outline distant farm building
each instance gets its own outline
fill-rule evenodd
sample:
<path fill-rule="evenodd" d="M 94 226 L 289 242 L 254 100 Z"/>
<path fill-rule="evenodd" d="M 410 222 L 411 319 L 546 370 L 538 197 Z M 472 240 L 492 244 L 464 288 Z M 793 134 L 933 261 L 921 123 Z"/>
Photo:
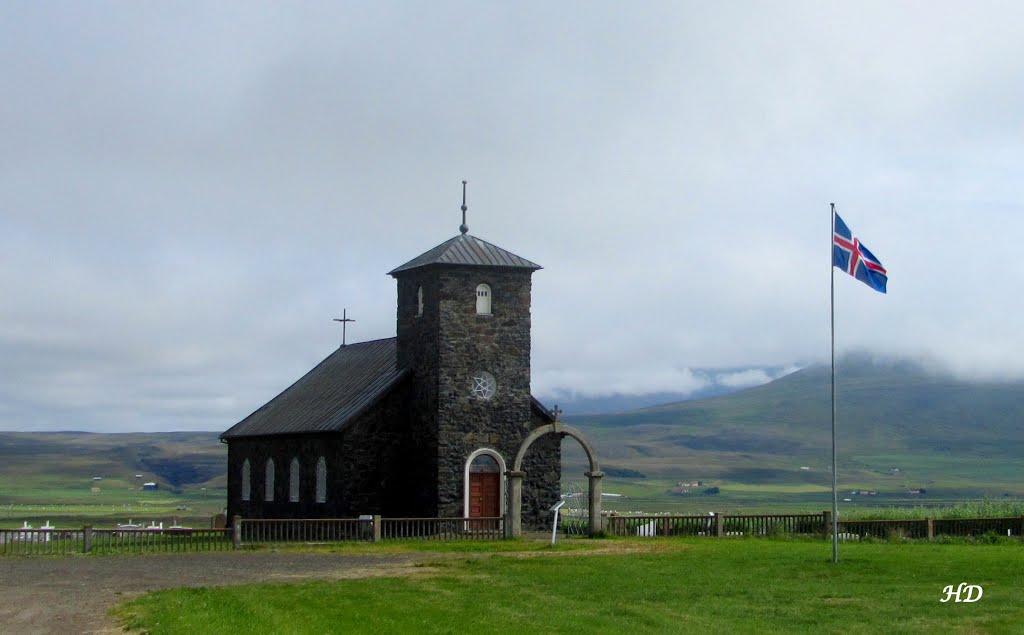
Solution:
<path fill-rule="evenodd" d="M 158 489 L 158 487 L 157 483 L 153 482 L 147 482 L 143 484 L 141 489 L 146 490 L 154 490 Z"/>

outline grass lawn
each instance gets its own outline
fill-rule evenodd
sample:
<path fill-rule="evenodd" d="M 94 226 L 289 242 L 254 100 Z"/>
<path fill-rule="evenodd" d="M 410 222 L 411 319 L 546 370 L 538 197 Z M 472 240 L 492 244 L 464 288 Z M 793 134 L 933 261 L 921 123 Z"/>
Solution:
<path fill-rule="evenodd" d="M 125 626 L 152 634 L 209 632 L 298 633 L 357 632 L 493 633 L 728 632 L 753 633 L 999 633 L 1024 632 L 1024 546 L 1018 542 L 997 544 L 874 543 L 841 545 L 839 565 L 831 563 L 829 542 L 761 539 L 652 539 L 579 541 L 598 550 L 536 549 L 529 555 L 423 553 L 424 565 L 415 576 L 168 590 L 145 595 L 122 604 L 115 610 Z M 984 597 L 976 603 L 941 603 L 943 587 L 963 582 L 983 586 Z"/>

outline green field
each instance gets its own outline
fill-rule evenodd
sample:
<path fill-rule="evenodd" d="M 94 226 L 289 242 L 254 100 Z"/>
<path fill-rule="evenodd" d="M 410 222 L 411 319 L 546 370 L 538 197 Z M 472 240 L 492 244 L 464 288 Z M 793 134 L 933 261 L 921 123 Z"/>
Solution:
<path fill-rule="evenodd" d="M 75 432 L 52 433 L 0 433 L 0 527 L 21 526 L 25 521 L 36 527 L 47 521 L 58 527 L 74 527 L 89 523 L 98 526 L 111 526 L 131 520 L 144 523 L 178 521 L 186 526 L 208 527 L 211 515 L 222 512 L 226 502 L 225 478 L 226 450 L 213 433 L 94 434 Z M 141 490 L 144 482 L 156 482 L 158 490 Z"/>
<path fill-rule="evenodd" d="M 584 431 L 593 441 L 605 471 L 604 492 L 624 494 L 605 506 L 621 511 L 732 512 L 820 511 L 831 507 L 830 375 L 827 368 L 811 367 L 762 386 L 712 398 L 680 402 L 614 414 L 570 417 L 566 421 Z M 1024 499 L 1024 440 L 1019 422 L 1024 410 L 1024 386 L 1019 382 L 967 382 L 932 373 L 911 363 L 889 363 L 853 356 L 840 360 L 837 384 L 839 411 L 837 426 L 839 505 L 851 511 L 886 507 L 939 506 L 986 498 Z M 563 482 L 587 482 L 581 474 L 589 468 L 581 451 L 569 440 L 563 442 Z M 679 482 L 701 481 L 704 485 L 687 493 L 672 493 Z M 705 495 L 703 489 L 718 487 L 717 495 Z M 874 495 L 852 494 L 854 490 L 878 492 Z"/>
<path fill-rule="evenodd" d="M 691 462 L 680 459 L 675 448 L 667 447 L 657 454 L 639 457 L 602 459 L 602 468 L 627 468 L 640 472 L 643 478 L 608 475 L 603 479 L 602 492 L 621 495 L 605 497 L 604 508 L 621 512 L 661 512 L 705 514 L 710 511 L 730 513 L 749 513 L 818 512 L 832 508 L 831 473 L 822 469 L 801 470 L 799 464 L 789 467 L 790 457 L 769 455 L 730 456 L 709 452 Z M 859 510 L 898 507 L 943 507 L 966 501 L 993 499 L 1024 502 L 1024 463 L 1017 459 L 990 463 L 971 457 L 888 455 L 858 456 L 840 463 L 838 494 L 840 509 L 853 513 Z M 585 457 L 570 439 L 563 442 L 563 492 L 574 485 L 585 490 L 587 486 Z M 699 480 L 703 485 L 689 488 L 689 493 L 673 493 L 679 484 Z M 894 474 L 875 466 L 900 466 L 901 472 Z M 854 490 L 876 491 L 876 495 L 853 495 Z M 910 494 L 911 488 L 925 488 L 925 494 Z M 718 494 L 711 495 L 704 493 L 710 487 L 718 487 Z"/>
<path fill-rule="evenodd" d="M 111 527 L 129 520 L 142 523 L 161 522 L 170 525 L 173 519 L 186 526 L 209 527 L 210 517 L 223 511 L 227 492 L 221 487 L 190 487 L 173 490 L 141 490 L 136 487 L 113 485 L 108 481 L 92 492 L 94 485 L 63 487 L 47 486 L 37 480 L 30 484 L 23 481 L 12 488 L 7 482 L 0 481 L 0 527 L 12 528 L 27 523 L 37 528 L 47 521 L 54 526 L 65 528 L 92 524 L 99 527 Z"/>
<path fill-rule="evenodd" d="M 603 484 L 607 511 L 681 514 L 819 512 L 831 508 L 830 373 L 823 367 L 811 367 L 758 387 L 706 399 L 669 404 L 614 414 L 566 418 L 593 440 L 605 477 Z M 936 374 L 907 362 L 881 362 L 861 356 L 846 356 L 839 362 L 838 483 L 840 513 L 850 515 L 894 508 L 930 508 L 982 500 L 1024 501 L 1024 436 L 1019 422 L 1024 414 L 1024 382 L 967 382 Z M 226 505 L 226 448 L 213 432 L 133 434 L 0 433 L 0 524 L 51 521 L 66 525 L 190 517 L 196 526 Z M 570 438 L 563 439 L 562 491 L 587 488 L 587 463 L 578 442 Z M 158 482 L 159 493 L 138 491 L 142 480 Z M 703 483 L 683 493 L 679 484 L 693 481 Z"/>
<path fill-rule="evenodd" d="M 127 601 L 115 610 L 126 628 L 154 634 L 209 632 L 302 633 L 347 632 L 370 633 L 445 633 L 716 632 L 769 633 L 1019 633 L 1024 619 L 1024 546 L 1018 542 L 983 545 L 919 543 L 843 544 L 840 564 L 831 563 L 828 542 L 761 539 L 584 540 L 592 552 L 544 550 L 530 554 L 444 557 L 427 553 L 417 575 L 160 591 Z M 965 582 L 983 587 L 983 598 L 975 603 L 941 603 L 944 587 Z"/>
<path fill-rule="evenodd" d="M 67 528 L 91 524 L 98 527 L 111 527 L 131 520 L 137 523 L 163 522 L 169 526 L 173 518 L 184 526 L 208 527 L 212 516 L 223 511 L 227 494 L 222 489 L 189 491 L 174 493 L 141 491 L 119 493 L 112 495 L 81 493 L 71 490 L 52 489 L 22 496 L 22 500 L 48 501 L 52 502 L 0 502 L 0 527 L 13 528 L 27 522 L 36 528 L 48 520 L 52 526 Z"/>

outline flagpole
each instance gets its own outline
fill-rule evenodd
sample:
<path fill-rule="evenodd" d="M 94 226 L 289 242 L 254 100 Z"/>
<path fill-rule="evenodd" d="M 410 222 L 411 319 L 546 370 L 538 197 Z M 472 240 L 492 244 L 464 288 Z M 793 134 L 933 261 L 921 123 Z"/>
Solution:
<path fill-rule="evenodd" d="M 832 407 L 831 426 L 832 457 L 832 559 L 834 563 L 838 563 L 838 513 L 837 480 L 836 424 L 836 392 L 835 369 L 835 323 L 834 300 L 834 267 L 832 254 L 834 241 L 835 223 L 835 205 L 831 202 L 830 253 L 830 314 L 831 348 L 831 403 Z"/>

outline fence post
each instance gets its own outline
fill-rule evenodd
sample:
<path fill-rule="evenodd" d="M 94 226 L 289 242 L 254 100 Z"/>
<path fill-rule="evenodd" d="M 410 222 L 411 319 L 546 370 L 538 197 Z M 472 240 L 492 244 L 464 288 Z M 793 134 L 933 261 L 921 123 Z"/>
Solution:
<path fill-rule="evenodd" d="M 240 549 L 242 545 L 242 532 L 241 528 L 242 524 L 242 517 L 239 515 L 234 515 L 232 524 L 233 536 L 233 545 L 235 549 Z"/>
<path fill-rule="evenodd" d="M 380 515 L 372 515 L 372 542 L 380 542 L 382 535 L 382 521 Z"/>
<path fill-rule="evenodd" d="M 826 536 L 831 535 L 831 512 L 828 510 L 822 511 L 823 532 Z"/>
<path fill-rule="evenodd" d="M 90 553 L 92 548 L 93 536 L 93 529 L 92 525 L 85 525 L 83 528 L 83 553 Z"/>
<path fill-rule="evenodd" d="M 723 537 L 725 532 L 724 531 L 724 516 L 720 513 L 716 513 L 714 517 L 715 521 L 715 537 Z"/>
<path fill-rule="evenodd" d="M 934 527 L 934 519 L 930 517 L 926 517 L 927 529 L 927 538 L 929 541 L 934 540 L 935 536 Z"/>

